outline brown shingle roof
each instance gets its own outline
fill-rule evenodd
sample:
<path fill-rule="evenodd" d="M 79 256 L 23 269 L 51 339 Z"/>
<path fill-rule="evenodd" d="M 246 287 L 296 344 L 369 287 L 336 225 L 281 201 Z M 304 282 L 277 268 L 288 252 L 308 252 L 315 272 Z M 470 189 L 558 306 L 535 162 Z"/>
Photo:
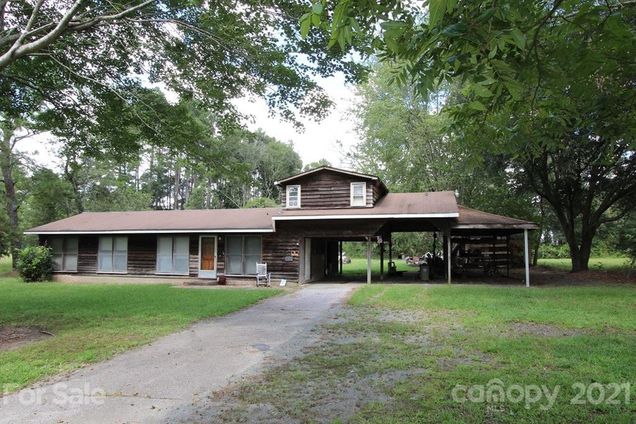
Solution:
<path fill-rule="evenodd" d="M 518 229 L 537 229 L 538 225 L 532 222 L 500 215 L 485 212 L 469 208 L 459 205 L 459 216 L 456 225 L 452 228 L 490 228 L 495 229 L 499 228 Z"/>
<path fill-rule="evenodd" d="M 69 232 L 91 232 L 95 233 L 104 232 L 196 232 L 200 231 L 213 232 L 247 231 L 262 232 L 273 231 L 272 216 L 280 212 L 279 208 L 255 208 L 253 209 L 225 209 L 191 210 L 149 211 L 114 212 L 88 212 L 30 229 L 26 233 Z"/>
<path fill-rule="evenodd" d="M 302 209 L 260 208 L 248 209 L 226 209 L 116 212 L 87 212 L 30 229 L 27 233 L 35 234 L 58 233 L 133 233 L 137 232 L 154 233 L 197 232 L 274 232 L 273 220 L 296 220 L 355 218 L 446 218 L 450 219 L 457 218 L 457 223 L 453 228 L 534 229 L 538 227 L 531 222 L 484 212 L 457 205 L 454 193 L 449 191 L 441 192 L 411 193 L 390 193 L 378 201 L 374 208 Z"/>
<path fill-rule="evenodd" d="M 326 216 L 333 216 L 337 218 L 344 216 L 356 216 L 360 217 L 378 215 L 396 217 L 414 215 L 424 215 L 421 217 L 445 217 L 450 218 L 458 216 L 458 209 L 454 192 L 448 191 L 438 192 L 404 193 L 388 193 L 378 201 L 374 207 L 326 209 L 286 209 L 273 218 L 277 220 L 302 219 L 311 219 L 308 217 L 318 217 L 322 219 Z"/>

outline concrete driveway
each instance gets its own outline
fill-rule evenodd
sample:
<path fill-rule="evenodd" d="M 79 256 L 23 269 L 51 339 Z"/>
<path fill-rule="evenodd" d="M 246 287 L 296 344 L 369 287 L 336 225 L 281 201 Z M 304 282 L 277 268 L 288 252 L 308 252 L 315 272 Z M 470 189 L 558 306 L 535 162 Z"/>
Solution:
<path fill-rule="evenodd" d="M 188 329 L 165 337 L 149 345 L 121 354 L 110 360 L 82 369 L 62 378 L 26 389 L 0 399 L 0 423 L 144 423 L 165 422 L 180 416 L 185 417 L 197 401 L 222 388 L 239 377 L 258 372 L 267 360 L 294 356 L 312 341 L 311 328 L 335 315 L 341 304 L 345 301 L 356 285 L 310 285 L 290 294 L 268 299 L 252 307 L 218 318 L 197 323 Z"/>

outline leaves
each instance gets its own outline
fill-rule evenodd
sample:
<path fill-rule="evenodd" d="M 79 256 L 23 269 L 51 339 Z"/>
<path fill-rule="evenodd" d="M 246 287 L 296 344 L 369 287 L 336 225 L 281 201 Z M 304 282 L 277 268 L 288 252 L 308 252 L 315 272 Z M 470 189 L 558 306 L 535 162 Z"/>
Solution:
<path fill-rule="evenodd" d="M 429 10 L 429 21 L 428 23 L 429 27 L 434 27 L 438 25 L 444 16 L 447 11 L 451 11 L 453 7 L 449 7 L 450 5 L 447 0 L 429 0 L 428 6 Z"/>
<path fill-rule="evenodd" d="M 485 105 L 482 102 L 478 101 L 472 101 L 468 103 L 468 107 L 473 110 L 477 111 L 484 112 L 487 110 Z"/>

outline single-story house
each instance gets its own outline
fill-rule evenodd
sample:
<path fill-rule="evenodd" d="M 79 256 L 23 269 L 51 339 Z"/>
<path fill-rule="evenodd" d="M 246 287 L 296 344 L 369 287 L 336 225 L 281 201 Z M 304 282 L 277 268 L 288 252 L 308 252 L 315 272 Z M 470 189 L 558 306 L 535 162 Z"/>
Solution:
<path fill-rule="evenodd" d="M 52 247 L 57 276 L 104 276 L 119 274 L 131 277 L 151 277 L 155 279 L 208 280 L 213 283 L 223 276 L 228 283 L 253 282 L 257 263 L 266 263 L 273 278 L 303 283 L 322 280 L 342 271 L 342 241 L 363 241 L 367 243 L 368 259 L 367 282 L 371 279 L 370 261 L 372 243 L 380 243 L 383 258 L 386 243 L 391 257 L 391 234 L 397 232 L 438 232 L 443 235 L 446 278 L 451 281 L 452 246 L 457 237 L 487 236 L 494 240 L 508 239 L 512 234 L 523 233 L 525 242 L 526 284 L 529 284 L 527 231 L 538 227 L 532 222 L 483 212 L 458 205 L 455 194 L 450 191 L 410 193 L 391 193 L 377 176 L 324 166 L 277 181 L 281 192 L 280 207 L 274 208 L 108 212 L 87 212 L 30 229 L 25 233 L 39 236 L 40 243 Z"/>

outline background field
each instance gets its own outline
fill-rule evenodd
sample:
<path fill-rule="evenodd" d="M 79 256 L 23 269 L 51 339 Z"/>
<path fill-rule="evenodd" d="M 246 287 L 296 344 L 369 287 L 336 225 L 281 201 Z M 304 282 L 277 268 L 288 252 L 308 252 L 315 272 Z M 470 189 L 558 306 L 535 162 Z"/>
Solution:
<path fill-rule="evenodd" d="M 632 267 L 631 262 L 629 258 L 621 257 L 591 257 L 589 263 L 589 270 L 596 270 L 621 271 L 629 271 Z M 569 258 L 565 259 L 538 259 L 538 265 L 563 271 L 571 271 L 571 262 Z"/>

